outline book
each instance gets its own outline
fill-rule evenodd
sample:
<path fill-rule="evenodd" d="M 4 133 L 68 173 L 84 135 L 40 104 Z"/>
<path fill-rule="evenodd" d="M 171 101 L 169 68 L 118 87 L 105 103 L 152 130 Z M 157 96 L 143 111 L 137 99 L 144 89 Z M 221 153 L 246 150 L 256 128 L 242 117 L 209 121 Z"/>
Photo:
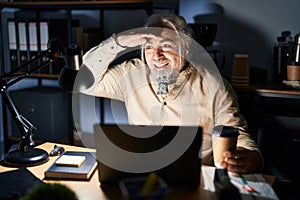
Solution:
<path fill-rule="evenodd" d="M 57 158 L 57 159 L 45 172 L 44 174 L 46 179 L 71 179 L 88 180 L 91 176 L 95 170 L 97 166 L 96 156 L 95 152 L 89 152 L 71 151 L 67 151 Z M 71 166 L 70 163 L 74 163 Z"/>

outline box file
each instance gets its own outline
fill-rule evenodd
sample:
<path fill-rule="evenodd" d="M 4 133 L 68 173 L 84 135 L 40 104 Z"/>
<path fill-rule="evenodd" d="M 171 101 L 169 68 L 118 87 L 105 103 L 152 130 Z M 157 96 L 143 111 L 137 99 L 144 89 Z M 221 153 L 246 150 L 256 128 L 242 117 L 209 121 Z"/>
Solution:
<path fill-rule="evenodd" d="M 7 21 L 8 36 L 9 44 L 9 65 L 10 71 L 18 67 L 32 59 L 41 53 L 49 48 L 48 44 L 50 39 L 57 39 L 60 43 L 55 45 L 60 47 L 58 47 L 63 54 L 65 48 L 71 41 L 68 40 L 67 19 L 35 19 L 31 18 L 26 20 L 19 18 L 9 18 Z M 61 60 L 49 64 L 35 73 L 52 74 L 59 74 L 65 63 Z M 23 72 L 33 69 L 41 62 L 45 62 L 49 58 L 45 57 L 39 61 L 37 61 L 29 66 Z M 79 20 L 72 20 L 72 26 L 79 26 Z"/>
<path fill-rule="evenodd" d="M 46 21 L 39 21 L 38 23 L 39 33 L 38 50 L 40 52 L 47 50 L 48 47 L 47 46 L 49 39 L 49 29 L 48 22 Z M 49 69 L 51 66 L 39 70 L 40 73 L 51 73 Z M 42 62 L 47 61 L 46 58 L 43 58 Z"/>
<path fill-rule="evenodd" d="M 9 57 L 11 69 L 14 69 L 18 67 L 18 62 L 17 45 L 16 27 L 16 23 L 15 20 L 11 19 L 9 19 L 8 22 L 8 31 L 9 49 Z"/>
<path fill-rule="evenodd" d="M 27 38 L 28 36 L 26 30 L 26 21 L 21 20 L 23 21 L 18 20 L 17 23 L 18 27 L 17 25 L 18 38 L 19 42 L 17 46 L 18 48 L 18 66 L 20 66 L 28 62 L 28 53 L 27 48 L 28 50 L 27 42 Z"/>
<path fill-rule="evenodd" d="M 38 29 L 37 22 L 35 21 L 28 21 L 27 28 L 28 26 L 28 33 L 29 39 L 28 37 L 29 45 L 29 60 L 31 60 L 35 58 L 38 54 Z M 30 65 L 30 69 L 31 69 L 37 66 L 38 62 L 37 62 Z"/>
<path fill-rule="evenodd" d="M 56 43 L 56 48 L 58 48 L 63 54 L 64 52 L 65 47 L 66 48 L 70 41 L 69 42 L 67 36 L 68 31 L 67 26 L 67 20 L 63 19 L 42 19 L 39 21 L 40 39 L 40 51 L 44 51 L 48 49 L 49 48 L 48 46 L 49 40 L 54 39 L 58 39 L 59 42 L 60 40 L 60 44 Z M 57 74 L 59 74 L 61 70 L 64 66 L 64 63 L 60 61 L 56 61 L 58 62 L 51 63 L 46 67 L 42 69 L 41 69 L 40 73 Z M 78 26 L 79 22 L 78 20 L 73 20 L 72 22 L 72 26 Z"/>

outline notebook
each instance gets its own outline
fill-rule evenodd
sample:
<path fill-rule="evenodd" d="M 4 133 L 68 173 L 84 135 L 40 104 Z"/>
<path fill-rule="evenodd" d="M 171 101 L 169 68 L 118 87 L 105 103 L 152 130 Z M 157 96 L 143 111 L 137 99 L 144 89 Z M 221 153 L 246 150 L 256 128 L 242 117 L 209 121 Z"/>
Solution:
<path fill-rule="evenodd" d="M 127 178 L 147 176 L 151 172 L 156 172 L 169 186 L 180 187 L 195 187 L 199 186 L 200 182 L 201 164 L 200 151 L 202 143 L 202 127 L 184 126 L 146 126 L 124 125 L 103 125 L 95 124 L 94 129 L 95 143 L 99 174 L 99 180 L 101 184 L 107 184 L 116 183 Z"/>

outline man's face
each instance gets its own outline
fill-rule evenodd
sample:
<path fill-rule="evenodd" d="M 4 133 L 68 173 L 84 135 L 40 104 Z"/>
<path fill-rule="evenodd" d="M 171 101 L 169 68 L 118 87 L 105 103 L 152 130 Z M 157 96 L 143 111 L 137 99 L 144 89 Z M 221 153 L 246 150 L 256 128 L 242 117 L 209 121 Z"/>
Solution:
<path fill-rule="evenodd" d="M 152 72 L 157 72 L 159 71 L 168 69 L 169 70 L 174 70 L 178 72 L 176 73 L 179 73 L 183 67 L 183 60 L 180 54 L 180 48 L 181 48 L 179 36 L 176 32 L 168 29 L 164 29 L 161 33 L 159 38 L 150 38 L 147 42 L 144 47 L 145 57 L 146 61 Z"/>

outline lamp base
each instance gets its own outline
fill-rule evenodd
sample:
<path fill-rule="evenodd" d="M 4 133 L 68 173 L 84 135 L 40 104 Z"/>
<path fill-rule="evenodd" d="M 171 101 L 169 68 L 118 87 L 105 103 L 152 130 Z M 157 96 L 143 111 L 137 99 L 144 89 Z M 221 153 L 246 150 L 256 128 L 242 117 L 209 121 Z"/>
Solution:
<path fill-rule="evenodd" d="M 27 167 L 39 165 L 44 163 L 48 161 L 49 157 L 47 152 L 44 150 L 36 148 L 29 148 L 27 152 L 24 152 L 18 149 L 11 151 L 7 154 L 6 155 L 4 159 L 4 163 L 11 166 L 23 167 Z"/>

